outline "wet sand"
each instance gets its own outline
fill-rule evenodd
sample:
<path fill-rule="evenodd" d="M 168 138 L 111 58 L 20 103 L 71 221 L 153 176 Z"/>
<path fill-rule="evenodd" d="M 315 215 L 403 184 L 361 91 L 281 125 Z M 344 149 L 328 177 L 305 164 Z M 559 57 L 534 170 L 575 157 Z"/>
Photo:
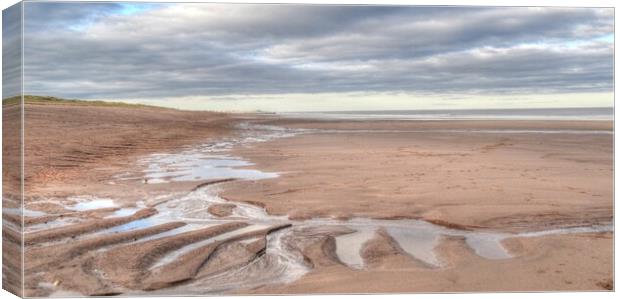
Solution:
<path fill-rule="evenodd" d="M 247 158 L 263 170 L 282 174 L 278 179 L 255 181 L 240 181 L 228 184 L 221 196 L 232 201 L 250 201 L 264 206 L 269 213 L 303 219 L 318 217 L 345 219 L 355 217 L 387 219 L 421 219 L 447 227 L 480 231 L 524 232 L 594 225 L 611 222 L 613 218 L 613 152 L 610 122 L 586 121 L 343 121 L 277 120 L 263 123 L 312 130 L 294 137 L 236 149 L 235 154 Z M 461 237 L 443 237 L 436 250 L 438 257 L 446 263 L 445 269 L 429 269 L 428 265 L 413 262 L 399 245 L 386 245 L 385 233 L 364 244 L 363 255 L 371 269 L 356 271 L 337 263 L 319 269 L 288 285 L 260 288 L 257 293 L 365 293 L 369 292 L 500 291 L 581 290 L 607 289 L 613 286 L 613 233 L 589 234 L 585 233 L 506 239 L 501 242 L 515 258 L 503 260 L 489 260 L 473 254 Z"/>
<path fill-rule="evenodd" d="M 607 290 L 613 287 L 612 135 L 610 122 L 510 121 L 323 121 L 279 118 L 269 115 L 232 115 L 165 110 L 32 105 L 25 110 L 33 116 L 26 129 L 28 164 L 26 208 L 26 296 L 62 295 L 262 294 L 478 291 Z M 18 226 L 15 216 L 6 210 L 4 228 Z M 71 141 L 60 143 L 59 129 L 83 128 L 63 137 Z M 4 240 L 18 241 L 20 234 L 6 234 Z M 68 120 L 60 117 L 69 111 L 76 115 Z M 54 148 L 45 159 L 46 148 Z"/>
<path fill-rule="evenodd" d="M 372 261 L 364 270 L 352 270 L 336 262 L 318 267 L 302 278 L 288 285 L 267 286 L 251 291 L 260 294 L 299 293 L 326 294 L 341 293 L 400 293 L 423 292 L 475 292 L 508 291 L 535 291 L 606 290 L 613 287 L 612 235 L 608 234 L 580 234 L 531 238 L 520 238 L 512 241 L 519 256 L 508 260 L 487 260 L 475 255 L 463 244 L 463 239 L 453 238 L 443 240 L 438 248 L 439 255 L 447 265 L 441 269 L 431 268 L 413 260 L 380 235 L 367 244 L 365 251 L 365 257 Z"/>
<path fill-rule="evenodd" d="M 479 121 L 321 122 L 284 120 L 270 123 L 317 130 L 292 137 L 235 149 L 234 153 L 255 163 L 254 167 L 264 171 L 282 173 L 276 180 L 242 181 L 231 184 L 222 195 L 233 201 L 253 200 L 264 205 L 270 214 L 298 217 L 318 217 L 421 218 L 443 224 L 469 228 L 488 228 L 515 231 L 596 223 L 611 220 L 613 197 L 612 137 L 609 122 L 523 121 Z"/>

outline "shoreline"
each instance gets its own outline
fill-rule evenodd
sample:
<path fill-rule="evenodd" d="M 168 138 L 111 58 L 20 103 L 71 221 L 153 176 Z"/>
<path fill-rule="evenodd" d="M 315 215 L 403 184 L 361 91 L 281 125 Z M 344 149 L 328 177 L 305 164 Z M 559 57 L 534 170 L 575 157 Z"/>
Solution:
<path fill-rule="evenodd" d="M 431 122 L 439 122 L 443 121 L 450 122 L 462 122 L 491 121 L 500 122 L 504 121 L 525 122 L 613 122 L 614 118 L 580 118 L 576 117 L 554 118 L 540 118 L 532 117 L 534 118 L 517 117 L 513 118 L 505 117 L 471 117 L 467 118 L 451 117 L 447 117 L 443 118 L 439 117 L 419 118 L 404 118 L 388 117 L 384 118 L 378 117 L 364 117 L 360 116 L 344 117 L 331 117 L 327 116 L 321 117 L 320 116 L 312 117 L 306 114 L 298 116 L 292 116 L 285 114 L 275 114 L 282 119 L 297 120 L 310 120 L 331 122 L 346 121 L 356 122 L 379 121 L 408 121 Z"/>

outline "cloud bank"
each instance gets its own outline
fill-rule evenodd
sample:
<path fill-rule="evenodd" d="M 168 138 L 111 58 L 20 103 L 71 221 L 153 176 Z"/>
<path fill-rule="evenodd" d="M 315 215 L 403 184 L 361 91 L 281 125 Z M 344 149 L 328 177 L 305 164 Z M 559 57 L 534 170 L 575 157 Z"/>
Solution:
<path fill-rule="evenodd" d="M 613 9 L 567 8 L 522 8 L 363 6 L 204 4 L 30 3 L 25 3 L 25 93 L 89 99 L 151 99 L 159 101 L 183 97 L 195 97 L 214 100 L 294 94 L 378 94 L 421 95 L 425 97 L 440 97 L 445 95 L 508 96 L 524 94 L 612 93 L 613 86 Z"/>

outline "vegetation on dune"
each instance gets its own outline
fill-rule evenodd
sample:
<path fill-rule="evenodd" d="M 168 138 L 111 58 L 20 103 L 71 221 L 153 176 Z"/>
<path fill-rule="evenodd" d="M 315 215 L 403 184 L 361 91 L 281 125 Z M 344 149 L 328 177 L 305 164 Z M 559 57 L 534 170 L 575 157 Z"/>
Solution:
<path fill-rule="evenodd" d="M 66 99 L 48 96 L 44 96 L 24 95 L 24 103 L 27 104 L 52 105 L 73 105 L 86 106 L 109 107 L 143 108 L 147 108 L 168 109 L 166 108 L 153 106 L 141 104 L 136 104 L 120 102 L 104 101 L 79 100 L 75 99 Z M 8 105 L 14 105 L 18 104 L 20 100 L 20 96 L 17 96 L 8 98 L 2 100 L 3 106 Z"/>

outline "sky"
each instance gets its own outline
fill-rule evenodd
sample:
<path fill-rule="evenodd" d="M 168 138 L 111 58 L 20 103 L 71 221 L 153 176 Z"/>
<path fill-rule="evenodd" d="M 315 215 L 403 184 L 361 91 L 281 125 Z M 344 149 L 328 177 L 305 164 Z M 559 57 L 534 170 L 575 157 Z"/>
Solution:
<path fill-rule="evenodd" d="M 2 90 L 3 98 L 13 97 L 19 95 L 21 90 L 21 79 L 22 75 L 21 68 L 21 16 L 22 14 L 21 7 L 17 5 L 14 5 L 2 11 L 2 36 L 3 40 L 2 47 Z"/>
<path fill-rule="evenodd" d="M 132 3 L 48 3 L 26 2 L 24 9 L 24 93 L 70 98 L 135 102 L 186 109 L 229 111 L 293 111 L 498 108 L 613 106 L 613 8 L 472 7 L 366 6 Z"/>

